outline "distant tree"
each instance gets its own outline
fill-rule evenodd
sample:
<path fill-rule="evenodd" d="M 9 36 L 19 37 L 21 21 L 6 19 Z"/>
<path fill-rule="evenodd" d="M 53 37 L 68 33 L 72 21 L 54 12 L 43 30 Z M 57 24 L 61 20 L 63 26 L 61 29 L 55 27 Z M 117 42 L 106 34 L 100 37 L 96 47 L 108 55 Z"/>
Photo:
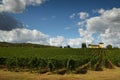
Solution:
<path fill-rule="evenodd" d="M 63 48 L 71 48 L 70 45 L 68 45 Z"/>
<path fill-rule="evenodd" d="M 70 45 L 67 45 L 67 48 L 71 48 Z"/>
<path fill-rule="evenodd" d="M 119 49 L 119 47 L 115 47 L 112 49 Z"/>
<path fill-rule="evenodd" d="M 59 46 L 59 48 L 64 48 L 61 46 Z"/>
<path fill-rule="evenodd" d="M 86 43 L 82 43 L 82 48 L 87 48 L 86 45 Z"/>
<path fill-rule="evenodd" d="M 111 46 L 110 44 L 105 47 L 108 49 L 112 49 L 112 44 Z"/>

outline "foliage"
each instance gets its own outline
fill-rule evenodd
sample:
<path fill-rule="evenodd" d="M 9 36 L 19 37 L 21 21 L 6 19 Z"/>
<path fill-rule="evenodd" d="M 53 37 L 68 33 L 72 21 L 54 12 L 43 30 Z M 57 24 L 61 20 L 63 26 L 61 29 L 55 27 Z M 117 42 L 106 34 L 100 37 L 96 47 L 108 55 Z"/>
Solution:
<path fill-rule="evenodd" d="M 112 49 L 112 44 L 111 46 L 110 44 L 106 46 L 108 50 L 109 49 Z"/>
<path fill-rule="evenodd" d="M 0 65 L 4 65 L 9 69 L 13 69 L 17 68 L 27 69 L 25 68 L 32 70 L 39 70 L 40 73 L 43 73 L 47 71 L 52 71 L 59 70 L 64 68 L 71 71 L 76 69 L 77 68 L 78 68 L 89 62 L 89 67 L 93 69 L 96 64 L 96 68 L 97 67 L 101 66 L 100 67 L 105 64 L 105 66 L 111 66 L 106 64 L 110 63 L 114 63 L 112 64 L 119 66 L 120 64 L 120 49 L 86 49 L 88 48 L 83 49 L 79 49 L 65 48 L 66 49 L 60 48 L 40 48 L 22 47 L 0 47 Z M 102 54 L 102 59 L 99 58 L 101 57 L 100 55 Z M 109 60 L 108 59 L 110 60 L 106 62 L 105 60 Z"/>
<path fill-rule="evenodd" d="M 86 45 L 86 43 L 82 43 L 82 48 L 87 48 Z"/>
<path fill-rule="evenodd" d="M 26 47 L 39 48 L 58 48 L 54 46 L 42 45 L 38 44 L 26 43 L 12 43 L 4 42 L 0 42 L 0 47 Z"/>

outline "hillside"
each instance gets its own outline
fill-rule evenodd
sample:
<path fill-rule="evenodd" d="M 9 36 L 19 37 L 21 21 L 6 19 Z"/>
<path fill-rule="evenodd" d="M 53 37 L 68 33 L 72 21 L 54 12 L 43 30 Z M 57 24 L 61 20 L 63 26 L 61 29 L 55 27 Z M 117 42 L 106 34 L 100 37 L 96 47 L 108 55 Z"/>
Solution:
<path fill-rule="evenodd" d="M 105 63 L 108 68 L 107 63 L 111 63 L 111 62 L 116 66 L 120 67 L 120 50 L 118 49 L 114 49 L 110 50 L 106 49 L 82 49 L 64 48 L 40 48 L 22 47 L 0 47 L 0 66 L 3 66 L 11 70 L 11 69 L 26 68 L 26 67 L 31 70 L 35 69 L 39 70 L 37 71 L 42 70 L 39 68 L 49 68 L 53 71 L 58 70 L 56 69 L 67 68 L 69 70 L 75 70 L 81 66 L 88 63 L 92 66 L 89 67 L 92 69 L 94 69 L 94 66 L 100 61 L 102 61 L 102 63 L 99 63 L 103 66 L 105 66 Z"/>
<path fill-rule="evenodd" d="M 39 48 L 55 48 L 55 46 L 51 46 L 38 44 L 26 43 L 12 43 L 4 42 L 0 42 L 0 47 L 26 47 Z"/>

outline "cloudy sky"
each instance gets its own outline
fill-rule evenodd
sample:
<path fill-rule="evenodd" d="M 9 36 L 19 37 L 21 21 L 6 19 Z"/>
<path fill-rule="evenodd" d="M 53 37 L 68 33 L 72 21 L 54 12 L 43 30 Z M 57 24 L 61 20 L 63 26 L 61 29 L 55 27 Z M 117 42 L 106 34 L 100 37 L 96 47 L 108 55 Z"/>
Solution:
<path fill-rule="evenodd" d="M 120 47 L 120 0 L 0 0 L 0 41 L 3 42 L 32 43 L 43 44 L 47 45 L 62 46 L 70 45 L 72 47 L 81 47 L 81 43 L 86 42 L 84 43 L 90 44 L 88 43 L 97 44 L 100 42 L 104 42 L 106 44 L 104 45 L 112 44 L 113 46 Z"/>

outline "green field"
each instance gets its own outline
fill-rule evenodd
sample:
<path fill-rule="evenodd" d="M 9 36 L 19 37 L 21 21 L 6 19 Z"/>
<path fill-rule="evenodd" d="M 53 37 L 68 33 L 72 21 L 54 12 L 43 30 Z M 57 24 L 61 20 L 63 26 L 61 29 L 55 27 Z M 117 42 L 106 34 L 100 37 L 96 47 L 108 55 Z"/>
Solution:
<path fill-rule="evenodd" d="M 50 68 L 51 71 L 62 68 L 66 68 L 70 70 L 74 70 L 74 69 L 87 63 L 90 62 L 91 69 L 96 64 L 99 59 L 99 58 L 102 53 L 103 59 L 101 60 L 103 60 L 102 64 L 104 65 L 105 60 L 107 59 L 111 60 L 112 63 L 117 66 L 120 66 L 120 49 L 110 49 L 112 50 L 104 49 L 81 49 L 65 48 L 66 49 L 58 48 L 41 48 L 23 47 L 0 47 L 0 65 L 1 65 L 8 68 L 9 69 L 22 68 L 35 69 L 46 68 L 46 67 Z"/>
<path fill-rule="evenodd" d="M 78 59 L 78 58 L 82 56 L 79 55 L 84 53 L 82 50 L 78 49 L 69 49 L 65 48 L 67 49 L 57 48 L 36 48 L 22 47 L 24 48 L 18 47 L 11 47 L 5 48 L 7 47 L 1 47 L 0 50 L 0 57 L 28 57 L 26 58 L 30 57 L 45 58 L 63 58 L 61 59 L 66 58 L 64 59 L 71 57 Z"/>

